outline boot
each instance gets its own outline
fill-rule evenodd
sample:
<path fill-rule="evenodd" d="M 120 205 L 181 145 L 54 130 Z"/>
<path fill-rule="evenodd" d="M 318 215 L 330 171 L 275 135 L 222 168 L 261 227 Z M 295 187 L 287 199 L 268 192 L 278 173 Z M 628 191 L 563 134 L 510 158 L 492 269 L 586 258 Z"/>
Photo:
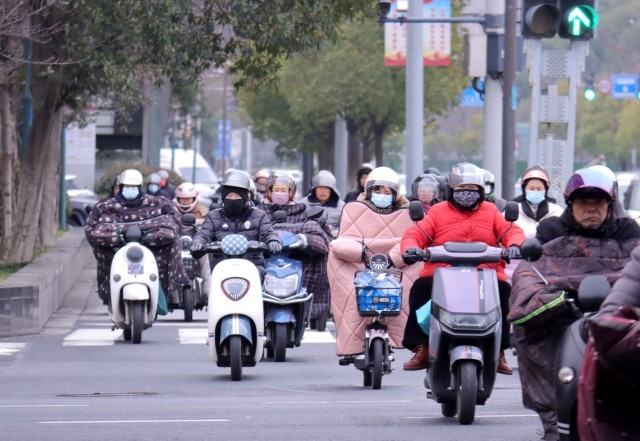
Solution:
<path fill-rule="evenodd" d="M 426 344 L 422 344 L 417 346 L 414 350 L 414 355 L 409 361 L 404 363 L 403 368 L 408 371 L 422 370 L 428 368 L 429 352 L 429 346 Z"/>
<path fill-rule="evenodd" d="M 500 355 L 499 356 L 497 372 L 501 374 L 510 375 L 513 373 L 512 369 L 507 363 L 504 351 L 500 351 Z"/>

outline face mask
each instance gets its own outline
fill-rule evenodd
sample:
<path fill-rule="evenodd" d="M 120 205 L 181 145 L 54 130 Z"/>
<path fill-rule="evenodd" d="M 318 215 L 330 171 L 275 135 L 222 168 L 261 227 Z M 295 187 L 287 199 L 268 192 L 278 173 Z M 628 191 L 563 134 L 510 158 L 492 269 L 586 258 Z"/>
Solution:
<path fill-rule="evenodd" d="M 545 191 L 526 191 L 526 200 L 533 205 L 538 205 L 545 200 Z"/>
<path fill-rule="evenodd" d="M 139 196 L 139 192 L 138 188 L 134 187 L 124 187 L 122 190 L 122 194 L 123 198 L 127 200 L 132 200 Z"/>
<path fill-rule="evenodd" d="M 481 196 L 479 191 L 475 190 L 454 190 L 453 192 L 452 201 L 459 209 L 464 210 L 469 210 L 473 209 L 480 200 Z"/>
<path fill-rule="evenodd" d="M 271 195 L 271 201 L 273 204 L 283 206 L 288 204 L 289 200 L 289 193 L 273 192 Z"/>
<path fill-rule="evenodd" d="M 376 207 L 381 208 L 385 208 L 389 207 L 392 203 L 393 199 L 393 195 L 377 194 L 375 193 L 371 195 L 371 201 Z"/>
<path fill-rule="evenodd" d="M 241 214 L 244 208 L 245 204 L 243 199 L 225 199 L 223 207 L 225 212 L 230 215 L 236 215 Z"/>
<path fill-rule="evenodd" d="M 148 185 L 148 191 L 153 194 L 154 194 L 159 191 L 159 186 L 155 184 L 150 184 L 152 185 Z"/>

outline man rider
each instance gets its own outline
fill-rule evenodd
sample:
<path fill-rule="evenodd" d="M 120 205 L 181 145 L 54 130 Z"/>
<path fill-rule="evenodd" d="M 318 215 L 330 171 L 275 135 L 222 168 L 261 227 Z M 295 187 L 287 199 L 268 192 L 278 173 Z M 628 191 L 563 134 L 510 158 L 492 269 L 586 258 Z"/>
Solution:
<path fill-rule="evenodd" d="M 162 179 L 160 173 L 152 173 L 147 177 L 146 182 L 146 188 L 147 194 L 158 197 L 164 197 L 168 200 L 171 201 L 173 198 L 169 192 L 161 187 Z"/>
<path fill-rule="evenodd" d="M 143 178 L 139 170 L 129 169 L 122 172 L 118 179 L 120 191 L 114 197 L 99 202 L 89 215 L 85 227 L 85 234 L 98 262 L 98 293 L 105 305 L 110 303 L 110 286 L 109 282 L 111 262 L 116 252 L 123 244 L 121 234 L 126 231 L 128 224 L 139 224 L 143 234 L 142 243 L 153 252 L 157 263 L 161 283 L 166 295 L 177 291 L 190 282 L 181 261 L 179 238 L 181 227 L 179 216 L 167 199 L 146 194 L 142 190 Z"/>
<path fill-rule="evenodd" d="M 211 211 L 207 214 L 204 223 L 198 233 L 194 236 L 190 250 L 193 257 L 198 259 L 204 255 L 203 249 L 205 245 L 213 241 L 220 241 L 225 237 L 232 234 L 239 234 L 244 236 L 250 241 L 258 241 L 266 243 L 270 253 L 279 253 L 282 248 L 282 243 L 273 230 L 266 212 L 251 206 L 249 193 L 250 189 L 250 179 L 244 172 L 237 170 L 231 170 L 224 176 L 221 186 L 221 195 L 222 207 Z M 265 270 L 264 258 L 262 252 L 248 252 L 244 258 L 251 261 L 260 269 Z M 222 258 L 210 256 L 210 264 L 212 270 Z"/>
<path fill-rule="evenodd" d="M 569 325 L 579 318 L 575 305 L 577 290 L 581 281 L 588 275 L 602 275 L 612 284 L 617 280 L 632 251 L 640 241 L 640 227 L 633 219 L 617 216 L 614 207 L 617 197 L 617 184 L 611 172 L 593 168 L 587 168 L 574 173 L 567 183 L 564 195 L 567 206 L 562 215 L 544 219 L 539 224 L 536 237 L 544 244 L 542 257 L 536 263 L 522 262 L 513 274 L 513 288 L 510 300 L 510 312 L 507 318 L 513 325 L 513 339 L 517 352 L 524 406 L 537 412 L 543 425 L 545 441 L 555 441 L 559 439 L 554 388 L 555 374 L 554 364 L 559 341 Z"/>

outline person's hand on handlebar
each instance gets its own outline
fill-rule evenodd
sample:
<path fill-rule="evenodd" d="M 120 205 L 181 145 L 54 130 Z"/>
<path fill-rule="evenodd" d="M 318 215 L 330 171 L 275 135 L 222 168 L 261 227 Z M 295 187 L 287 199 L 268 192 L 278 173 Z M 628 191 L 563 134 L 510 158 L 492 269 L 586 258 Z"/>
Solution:
<path fill-rule="evenodd" d="M 202 244 L 192 243 L 189 249 L 191 255 L 196 259 L 198 259 L 202 257 L 206 254 L 204 251 L 204 247 Z"/>
<path fill-rule="evenodd" d="M 267 243 L 267 245 L 268 249 L 271 254 L 277 254 L 281 252 L 282 250 L 282 245 L 280 241 L 271 241 Z"/>
<path fill-rule="evenodd" d="M 407 264 L 412 264 L 421 261 L 425 258 L 427 254 L 425 250 L 417 247 L 412 247 L 407 249 L 403 256 L 403 261 Z"/>
<path fill-rule="evenodd" d="M 522 258 L 520 251 L 520 247 L 515 245 L 509 247 L 506 251 L 506 256 L 510 259 L 518 259 Z"/>

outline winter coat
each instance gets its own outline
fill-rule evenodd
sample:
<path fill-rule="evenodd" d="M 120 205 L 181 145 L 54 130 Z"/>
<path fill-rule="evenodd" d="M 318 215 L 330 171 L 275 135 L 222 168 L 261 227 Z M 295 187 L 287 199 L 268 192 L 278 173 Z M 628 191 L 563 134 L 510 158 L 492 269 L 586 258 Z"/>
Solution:
<path fill-rule="evenodd" d="M 262 205 L 258 207 L 267 213 L 269 220 L 273 222 L 273 213 L 281 209 L 287 213 L 286 223 L 282 224 L 273 224 L 274 231 L 282 230 L 297 234 L 303 233 L 306 237 L 308 242 L 307 250 L 297 253 L 292 253 L 290 257 L 303 262 L 303 284 L 309 292 L 314 293 L 312 312 L 312 317 L 317 318 L 320 312 L 328 310 L 330 294 L 327 270 L 328 247 L 332 238 L 329 232 L 324 229 L 321 223 L 306 217 L 306 205 L 299 203 L 294 205 L 278 206 L 271 204 Z"/>
<path fill-rule="evenodd" d="M 517 348 L 521 382 L 523 387 L 523 402 L 525 406 L 538 412 L 546 429 L 557 435 L 554 384 L 557 346 L 566 328 L 578 318 L 566 300 L 567 296 L 574 296 L 582 280 L 588 275 L 603 275 L 611 284 L 617 280 L 624 266 L 630 259 L 631 253 L 640 241 L 636 239 L 622 241 L 575 236 L 565 236 L 553 240 L 543 245 L 543 254 L 540 260 L 534 263 L 522 261 L 514 273 L 508 320 L 513 323 L 513 342 Z M 547 279 L 547 285 L 532 267 Z"/>
<path fill-rule="evenodd" d="M 563 214 L 563 209 L 558 205 L 552 202 L 546 200 L 539 204 L 537 210 L 534 212 L 529 203 L 521 196 L 513 200 L 518 203 L 519 213 L 519 217 L 514 223 L 520 227 L 524 232 L 527 238 L 532 238 L 536 236 L 537 228 L 540 222 L 545 219 L 559 216 Z"/>
<path fill-rule="evenodd" d="M 620 277 L 603 303 L 600 309 L 600 314 L 609 314 L 613 313 L 619 308 L 623 306 L 630 306 L 640 308 L 640 246 L 631 253 L 631 260 L 624 268 Z"/>
<path fill-rule="evenodd" d="M 401 245 L 401 249 L 403 253 L 409 248 L 413 247 L 424 248 L 431 246 L 439 246 L 451 241 L 468 242 L 483 242 L 491 246 L 496 246 L 499 238 L 501 244 L 508 248 L 513 245 L 520 245 L 525 239 L 524 234 L 520 228 L 507 222 L 502 215 L 492 203 L 482 202 L 475 211 L 462 211 L 456 208 L 449 202 L 443 202 L 432 206 L 427 215 L 416 225 L 411 226 L 404 234 Z M 450 266 L 450 264 L 425 262 L 419 277 L 432 277 L 436 268 Z M 506 281 L 505 266 L 504 262 L 479 265 L 479 268 L 490 268 L 494 269 L 499 280 Z M 425 231 L 430 237 L 425 236 Z"/>
<path fill-rule="evenodd" d="M 143 244 L 153 251 L 156 258 L 161 284 L 167 296 L 176 292 L 190 282 L 181 261 L 179 238 L 182 225 L 178 214 L 170 202 L 164 198 L 147 195 L 142 195 L 131 201 L 125 200 L 119 195 L 96 204 L 85 224 L 85 232 L 88 242 L 92 246 L 98 265 L 98 284 L 99 296 L 106 302 L 110 297 L 109 281 L 111 261 L 117 250 L 124 245 L 119 233 L 124 232 L 129 224 L 137 223 L 143 233 Z M 163 205 L 169 208 L 168 214 L 162 214 Z"/>
<path fill-rule="evenodd" d="M 380 214 L 370 208 L 367 204 L 360 202 L 353 202 L 345 205 L 341 216 L 339 237 L 330 243 L 329 250 L 328 272 L 331 289 L 331 305 L 337 332 L 336 351 L 338 356 L 358 354 L 364 351 L 365 326 L 370 322 L 371 318 L 361 318 L 358 312 L 355 293 L 354 276 L 356 271 L 365 269 L 362 261 L 363 243 L 368 249 L 368 257 L 378 252 L 389 256 L 395 268 L 403 270 L 402 286 L 403 290 L 401 315 L 386 320 L 391 346 L 397 348 L 402 347 L 402 340 L 407 316 L 409 312 L 408 299 L 410 289 L 418 275 L 419 265 L 405 266 L 400 251 L 400 241 L 403 233 L 412 223 L 407 209 L 401 208 L 389 214 Z"/>
<path fill-rule="evenodd" d="M 259 209 L 252 207 L 248 207 L 238 216 L 233 217 L 226 214 L 222 208 L 211 211 L 208 213 L 202 226 L 193 239 L 192 244 L 196 244 L 205 245 L 214 241 L 220 241 L 229 234 L 240 234 L 250 241 L 259 241 L 267 244 L 272 241 L 279 241 L 278 237 L 273 230 L 269 218 L 265 212 Z M 264 258 L 262 252 L 249 252 L 243 257 L 256 265 L 264 268 Z M 224 259 L 224 257 L 210 255 L 210 261 L 211 269 L 213 269 L 217 263 Z"/>
<path fill-rule="evenodd" d="M 585 353 L 578 384 L 578 411 L 577 419 L 579 436 L 582 441 L 610 441 L 640 439 L 640 425 L 637 420 L 640 413 L 640 323 L 640 309 L 636 307 L 624 306 L 609 314 L 601 314 L 589 320 L 588 326 L 590 336 Z"/>
<path fill-rule="evenodd" d="M 337 230 L 340 220 L 340 218 L 345 202 L 339 199 L 339 197 L 332 189 L 331 196 L 328 201 L 323 204 L 317 198 L 313 192 L 300 200 L 299 202 L 304 204 L 308 207 L 321 206 L 324 210 L 324 216 L 328 225 Z"/>
<path fill-rule="evenodd" d="M 552 217 L 542 220 L 538 226 L 536 238 L 543 243 L 548 242 L 556 238 L 564 236 L 577 236 L 601 238 L 607 238 L 619 241 L 623 241 L 640 236 L 640 227 L 636 221 L 627 217 L 619 217 L 614 214 L 598 228 L 584 228 L 576 222 L 571 213 L 571 208 L 567 207 L 559 217 Z"/>

